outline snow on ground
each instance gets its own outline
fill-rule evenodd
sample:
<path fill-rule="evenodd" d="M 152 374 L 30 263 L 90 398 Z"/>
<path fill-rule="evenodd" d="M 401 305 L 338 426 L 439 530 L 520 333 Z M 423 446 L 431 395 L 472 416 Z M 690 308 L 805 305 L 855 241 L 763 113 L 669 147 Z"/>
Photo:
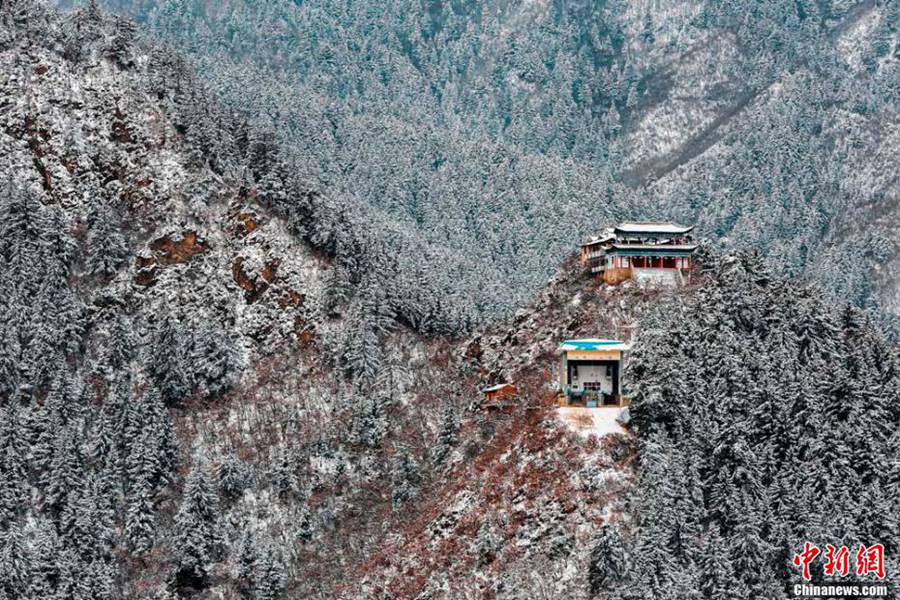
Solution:
<path fill-rule="evenodd" d="M 617 420 L 623 409 L 619 407 L 601 407 L 595 408 L 573 407 L 557 407 L 557 415 L 563 422 L 577 433 L 585 438 L 595 435 L 599 438 L 612 433 L 626 433 Z"/>

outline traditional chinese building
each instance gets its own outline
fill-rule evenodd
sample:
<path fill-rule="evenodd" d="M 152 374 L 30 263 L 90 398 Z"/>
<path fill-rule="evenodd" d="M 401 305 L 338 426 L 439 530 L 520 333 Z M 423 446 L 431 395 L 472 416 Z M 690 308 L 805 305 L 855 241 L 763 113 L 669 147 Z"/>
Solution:
<path fill-rule="evenodd" d="M 618 406 L 623 403 L 622 386 L 623 357 L 629 346 L 622 341 L 602 339 L 573 339 L 564 341 L 558 348 L 559 362 L 558 376 L 562 402 L 566 405 L 594 407 L 601 406 Z"/>
<path fill-rule="evenodd" d="M 693 255 L 697 247 L 689 236 L 694 227 L 668 223 L 622 223 L 581 245 L 581 266 L 591 274 L 602 278 L 607 284 L 616 284 L 628 279 L 634 279 L 640 282 L 679 283 L 686 281 L 693 269 Z"/>

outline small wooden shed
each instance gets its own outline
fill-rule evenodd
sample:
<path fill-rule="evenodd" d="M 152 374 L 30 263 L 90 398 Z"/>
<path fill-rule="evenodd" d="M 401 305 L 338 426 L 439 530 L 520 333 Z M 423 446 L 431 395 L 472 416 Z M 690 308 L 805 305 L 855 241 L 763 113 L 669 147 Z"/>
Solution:
<path fill-rule="evenodd" d="M 514 398 L 517 394 L 517 388 L 513 383 L 504 382 L 483 389 L 486 404 L 494 404 L 499 403 L 504 400 Z"/>

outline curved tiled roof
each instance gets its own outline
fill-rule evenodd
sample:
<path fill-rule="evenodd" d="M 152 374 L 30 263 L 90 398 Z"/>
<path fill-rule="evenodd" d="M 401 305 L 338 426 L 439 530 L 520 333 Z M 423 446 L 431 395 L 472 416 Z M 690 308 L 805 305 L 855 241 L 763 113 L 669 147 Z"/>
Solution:
<path fill-rule="evenodd" d="M 684 234 L 693 230 L 694 226 L 685 226 L 673 223 L 655 222 L 636 223 L 634 222 L 625 222 L 616 226 L 615 231 L 623 233 L 648 233 L 671 234 Z"/>

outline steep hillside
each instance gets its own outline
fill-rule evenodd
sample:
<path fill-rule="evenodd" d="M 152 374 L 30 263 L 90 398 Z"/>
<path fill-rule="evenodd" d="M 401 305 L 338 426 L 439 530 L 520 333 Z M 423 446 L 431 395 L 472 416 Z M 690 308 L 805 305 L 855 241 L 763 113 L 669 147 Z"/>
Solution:
<path fill-rule="evenodd" d="M 692 285 L 677 291 L 601 285 L 580 274 L 572 258 L 520 312 L 457 339 L 507 286 L 472 284 L 472 259 L 422 245 L 422 238 L 384 218 L 385 211 L 325 193 L 299 176 L 307 163 L 281 151 L 272 134 L 224 108 L 207 94 L 178 54 L 140 36 L 129 22 L 89 7 L 63 16 L 27 0 L 0 4 L 0 372 L 0 598 L 386 598 L 671 597 L 670 590 L 699 590 L 703 598 L 720 598 L 730 570 L 741 573 L 739 597 L 779 597 L 772 584 L 790 578 L 783 555 L 803 538 L 850 543 L 897 539 L 897 409 L 896 352 L 859 311 L 834 307 L 814 284 L 782 280 L 751 256 L 699 257 L 705 266 Z M 631 335 L 632 431 L 598 440 L 556 418 L 546 372 L 561 337 Z M 516 381 L 522 397 L 503 411 L 484 408 L 479 388 L 506 378 Z M 569 254 L 572 238 L 555 242 Z M 826 501 L 813 511 L 813 492 Z"/>
<path fill-rule="evenodd" d="M 732 248 L 757 246 L 780 274 L 813 274 L 837 299 L 896 312 L 896 185 L 898 133 L 898 8 L 897 2 L 764 0 L 748 5 L 715 0 L 634 2 L 600 0 L 582 3 L 519 1 L 390 2 L 387 6 L 334 0 L 251 2 L 107 0 L 101 4 L 135 15 L 145 27 L 186 52 L 226 103 L 273 127 L 304 173 L 355 206 L 374 206 L 398 228 L 435 250 L 461 254 L 479 265 L 476 270 L 452 274 L 458 283 L 477 281 L 486 287 L 477 308 L 486 315 L 515 310 L 537 292 L 575 239 L 595 233 L 599 223 L 647 216 L 696 223 L 703 234 Z M 403 265 L 420 265 L 416 248 L 398 254 Z"/>
<path fill-rule="evenodd" d="M 885 544 L 887 583 L 895 582 L 898 485 L 897 461 L 900 415 L 894 401 L 900 388 L 897 353 L 862 311 L 832 306 L 817 286 L 773 277 L 757 255 L 705 256 L 692 286 L 675 291 L 597 285 L 569 267 L 541 296 L 510 323 L 474 337 L 459 349 L 459 368 L 518 383 L 520 402 L 509 412 L 475 408 L 458 433 L 462 454 L 432 487 L 423 488 L 416 510 L 404 515 L 355 572 L 359 581 L 348 597 L 437 598 L 788 598 L 801 575 L 790 560 L 804 542 L 845 545 L 855 553 L 860 545 Z M 544 385 L 558 339 L 611 333 L 617 329 L 634 332 L 626 381 L 631 399 L 628 432 L 597 437 L 584 434 L 550 406 L 554 393 Z M 824 576 L 818 564 L 814 582 L 842 581 Z M 859 581 L 885 583 L 870 574 Z"/>
<path fill-rule="evenodd" d="M 417 498 L 392 518 L 398 523 L 372 545 L 371 556 L 350 570 L 352 584 L 344 586 L 348 597 L 439 598 L 588 598 L 590 591 L 591 550 L 602 527 L 623 518 L 634 475 L 635 441 L 628 435 L 595 436 L 560 419 L 555 410 L 555 392 L 548 387 L 549 371 L 557 360 L 554 352 L 561 339 L 630 331 L 648 312 L 657 312 L 680 296 L 694 293 L 693 288 L 682 290 L 643 290 L 630 285 L 613 288 L 591 281 L 570 261 L 534 302 L 519 311 L 510 322 L 495 326 L 465 341 L 456 350 L 443 376 L 455 381 L 477 377 L 481 384 L 514 380 L 520 393 L 513 405 L 498 409 L 484 406 L 476 389 L 463 386 L 470 403 L 455 437 L 457 448 L 444 467 L 417 490 Z"/>
<path fill-rule="evenodd" d="M 390 450 L 384 436 L 406 426 L 416 440 L 434 438 L 438 420 L 404 408 L 416 380 L 440 368 L 426 359 L 442 351 L 415 332 L 451 331 L 465 326 L 469 315 L 452 300 L 461 292 L 436 289 L 429 273 L 400 272 L 383 243 L 392 233 L 373 218 L 317 193 L 281 157 L 269 134 L 251 127 L 209 99 L 177 55 L 137 36 L 133 24 L 91 8 L 63 17 L 29 1 L 0 5 L 0 155 L 2 159 L 0 302 L 0 404 L 2 572 L 0 590 L 8 598 L 91 597 L 168 597 L 174 593 L 311 596 L 341 577 L 340 570 L 321 570 L 335 556 L 355 556 L 382 525 L 374 507 L 390 506 Z M 431 406 L 448 404 L 446 398 L 434 397 Z M 450 257 L 447 269 L 466 263 Z"/>
<path fill-rule="evenodd" d="M 552 448 L 568 439 L 563 429 L 540 432 L 541 419 L 517 413 L 475 426 L 478 386 L 490 377 L 465 361 L 454 342 L 422 334 L 455 330 L 468 318 L 429 279 L 400 272 L 368 222 L 298 178 L 268 136 L 210 100 L 177 55 L 137 36 L 130 23 L 90 8 L 63 17 L 24 0 L 0 7 L 0 152 L 3 158 L 2 295 L 0 532 L 2 539 L 0 590 L 8 598 L 321 597 L 365 593 L 349 584 L 418 506 L 439 506 L 438 493 L 450 494 L 471 453 L 483 454 L 474 469 L 504 478 L 494 458 L 509 450 L 548 453 L 541 461 L 554 465 Z M 597 455 L 558 481 L 577 490 L 580 471 L 609 469 L 615 460 Z M 528 517 L 535 521 L 554 496 L 540 497 L 534 475 Z M 543 544 L 549 537 L 528 524 L 516 534 Z M 599 514 L 590 512 L 576 521 L 584 536 Z M 512 581 L 507 589 L 527 589 L 530 583 Z"/>

